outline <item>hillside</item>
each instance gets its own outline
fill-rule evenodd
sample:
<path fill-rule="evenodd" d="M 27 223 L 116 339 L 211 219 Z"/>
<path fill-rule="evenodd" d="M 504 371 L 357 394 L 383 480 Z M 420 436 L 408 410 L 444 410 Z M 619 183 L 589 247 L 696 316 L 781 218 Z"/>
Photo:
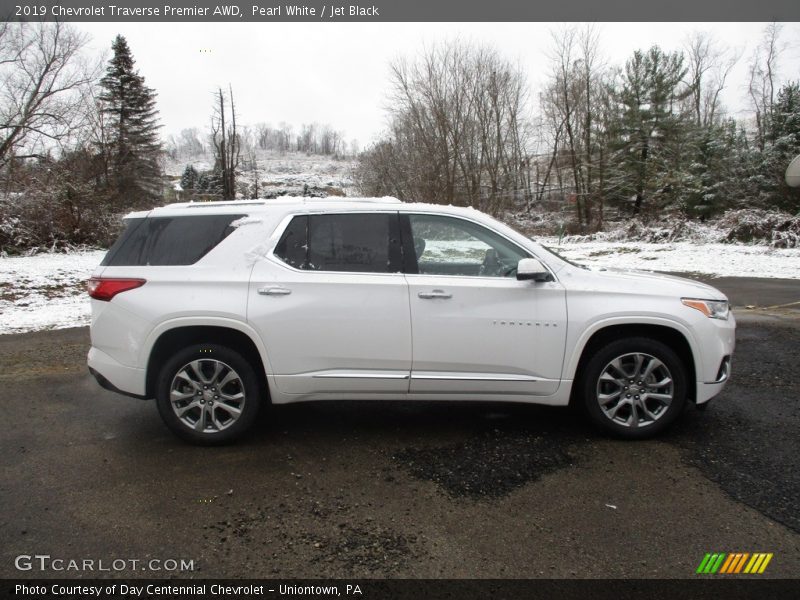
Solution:
<path fill-rule="evenodd" d="M 254 197 L 255 182 L 258 181 L 258 197 L 270 198 L 286 195 L 344 196 L 354 195 L 352 175 L 353 161 L 348 158 L 340 159 L 329 156 L 308 154 L 300 152 L 281 152 L 257 150 L 256 155 L 256 165 L 242 156 L 237 173 L 237 187 L 242 197 Z M 174 185 L 178 183 L 187 165 L 191 165 L 199 172 L 212 170 L 214 161 L 212 154 L 181 156 L 167 159 L 163 169 Z"/>

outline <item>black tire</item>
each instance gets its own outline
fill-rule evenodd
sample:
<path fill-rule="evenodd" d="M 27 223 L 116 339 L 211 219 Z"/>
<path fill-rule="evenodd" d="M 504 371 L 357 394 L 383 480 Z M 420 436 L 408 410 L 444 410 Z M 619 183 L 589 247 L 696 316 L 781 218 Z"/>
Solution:
<path fill-rule="evenodd" d="M 601 348 L 588 360 L 578 382 L 579 399 L 585 413 L 593 424 L 606 433 L 625 439 L 643 439 L 655 436 L 670 426 L 682 412 L 687 400 L 687 370 L 683 362 L 670 347 L 659 341 L 644 337 L 615 340 Z M 629 377 L 646 372 L 651 359 L 655 359 L 652 372 L 646 376 L 641 385 L 638 379 L 626 379 L 623 375 Z M 603 409 L 600 400 L 600 394 L 610 398 Z M 671 395 L 668 405 L 663 405 L 664 397 Z M 657 385 L 667 380 L 671 379 L 671 384 Z M 621 361 L 616 363 L 622 370 L 613 365 L 611 361 Z M 632 426 L 635 414 L 637 426 Z M 600 377 L 605 373 L 606 377 L 601 382 Z M 640 355 L 643 362 L 638 362 Z"/>
<path fill-rule="evenodd" d="M 176 435 L 189 442 L 200 445 L 217 445 L 231 442 L 242 437 L 252 425 L 264 400 L 264 390 L 252 364 L 238 352 L 228 347 L 215 344 L 193 344 L 177 353 L 165 363 L 158 375 L 155 390 L 157 407 L 164 422 Z M 175 411 L 185 409 L 182 419 Z M 237 401 L 239 394 L 243 395 L 242 402 Z M 172 400 L 174 390 L 176 401 Z M 234 416 L 238 408 L 240 413 Z"/>

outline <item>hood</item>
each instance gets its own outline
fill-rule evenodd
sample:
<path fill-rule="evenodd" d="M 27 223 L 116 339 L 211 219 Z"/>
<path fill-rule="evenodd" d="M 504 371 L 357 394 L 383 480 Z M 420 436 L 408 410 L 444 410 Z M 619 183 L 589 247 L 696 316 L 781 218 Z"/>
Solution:
<path fill-rule="evenodd" d="M 664 295 L 712 300 L 729 300 L 722 292 L 710 285 L 682 277 L 649 272 L 629 270 L 591 270 L 573 269 L 568 278 L 564 282 L 567 287 L 575 289 L 579 288 L 621 292 L 632 292 L 657 295 Z"/>

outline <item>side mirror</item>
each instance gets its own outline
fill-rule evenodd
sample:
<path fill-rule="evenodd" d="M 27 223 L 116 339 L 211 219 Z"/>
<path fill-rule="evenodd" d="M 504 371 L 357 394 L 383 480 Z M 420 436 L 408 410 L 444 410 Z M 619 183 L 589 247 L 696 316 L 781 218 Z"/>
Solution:
<path fill-rule="evenodd" d="M 531 280 L 537 282 L 543 282 L 552 281 L 552 276 L 550 273 L 538 259 L 532 258 L 527 258 L 519 260 L 516 278 L 519 280 Z"/>

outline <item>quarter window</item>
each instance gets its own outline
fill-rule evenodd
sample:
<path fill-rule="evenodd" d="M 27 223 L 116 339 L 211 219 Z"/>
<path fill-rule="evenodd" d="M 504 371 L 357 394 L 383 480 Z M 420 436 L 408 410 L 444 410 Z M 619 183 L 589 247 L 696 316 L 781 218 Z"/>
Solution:
<path fill-rule="evenodd" d="M 524 250 L 495 233 L 477 224 L 457 218 L 435 215 L 410 215 L 409 219 L 418 273 L 425 274 L 494 277 L 515 277 L 518 260 L 530 257 Z"/>
<path fill-rule="evenodd" d="M 232 222 L 246 215 L 197 215 L 174 217 L 137 218 L 126 221 L 126 228 L 109 250 L 101 263 L 104 266 L 166 266 L 191 265 L 198 261 L 216 246 L 233 231 Z"/>
<path fill-rule="evenodd" d="M 307 269 L 308 251 L 307 238 L 308 216 L 299 216 L 292 219 L 289 225 L 284 232 L 274 252 L 275 255 L 291 266 L 298 269 Z"/>
<path fill-rule="evenodd" d="M 276 247 L 274 255 L 297 269 L 323 271 L 382 273 L 400 272 L 401 268 L 401 247 L 397 215 L 393 213 L 358 214 L 298 215 L 290 223 Z"/>

